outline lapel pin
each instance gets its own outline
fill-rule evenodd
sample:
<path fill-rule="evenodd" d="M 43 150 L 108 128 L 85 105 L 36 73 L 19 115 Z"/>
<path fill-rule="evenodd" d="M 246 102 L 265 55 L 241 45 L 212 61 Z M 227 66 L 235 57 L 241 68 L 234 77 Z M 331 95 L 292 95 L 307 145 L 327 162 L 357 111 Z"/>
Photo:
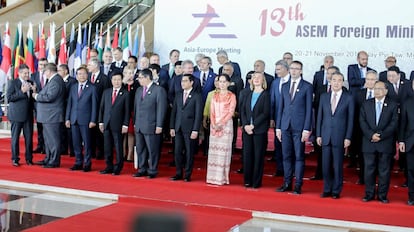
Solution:
<path fill-rule="evenodd" d="M 119 95 L 122 95 L 123 93 L 124 92 L 119 92 Z"/>
<path fill-rule="evenodd" d="M 188 98 L 191 98 L 191 95 L 189 95 Z"/>
<path fill-rule="evenodd" d="M 147 94 L 150 95 L 151 93 L 151 91 L 148 91 Z"/>
<path fill-rule="evenodd" d="M 296 92 L 299 92 L 299 89 L 297 89 Z"/>
<path fill-rule="evenodd" d="M 99 78 L 97 81 L 96 79 L 96 83 L 99 83 L 100 82 Z"/>
<path fill-rule="evenodd" d="M 384 103 L 384 107 L 388 106 L 387 105 L 387 103 Z"/>

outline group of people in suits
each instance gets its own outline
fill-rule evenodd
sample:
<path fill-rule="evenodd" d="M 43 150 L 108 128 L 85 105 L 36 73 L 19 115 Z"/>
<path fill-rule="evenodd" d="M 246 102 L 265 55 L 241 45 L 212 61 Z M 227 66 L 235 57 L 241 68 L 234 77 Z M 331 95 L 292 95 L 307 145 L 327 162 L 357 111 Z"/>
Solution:
<path fill-rule="evenodd" d="M 348 66 L 349 90 L 344 87 L 344 76 L 334 64 L 332 56 L 325 57 L 323 69 L 316 73 L 312 84 L 302 78 L 303 63 L 289 59 L 276 61 L 276 78 L 264 72 L 265 63 L 259 59 L 255 62 L 253 71 L 246 76 L 246 86 L 241 78 L 239 65 L 229 60 L 226 51 L 219 51 L 216 56 L 222 66 L 217 74 L 213 73 L 211 57 L 200 56 L 196 67 L 191 60 L 179 61 L 179 50 L 170 51 L 170 63 L 160 67 L 157 53 L 141 63 L 141 69 L 137 68 L 137 59 L 133 57 L 126 62 L 122 60 L 122 49 L 113 49 L 114 62 L 110 64 L 106 75 L 101 62 L 95 58 L 90 59 L 86 67 L 82 66 L 76 70 L 76 80 L 68 75 L 67 66 L 48 63 L 44 58 L 39 61 L 39 70 L 30 77 L 28 67 L 24 65 L 19 66 L 19 77 L 11 82 L 7 94 L 10 103 L 8 117 L 12 124 L 12 165 L 20 166 L 18 139 L 22 129 L 25 139 L 26 152 L 25 157 L 27 165 L 33 165 L 32 147 L 33 121 L 36 116 L 38 132 L 38 150 L 46 153 L 45 159 L 39 162 L 46 168 L 60 167 L 62 135 L 69 131 L 75 160 L 72 170 L 92 171 L 92 157 L 105 158 L 106 168 L 99 173 L 117 175 L 121 173 L 125 159 L 124 135 L 130 133 L 136 147 L 138 171 L 132 176 L 154 178 L 158 175 L 158 164 L 165 130 L 173 138 L 176 173 L 170 180 L 191 181 L 194 158 L 199 146 L 200 134 L 204 136 L 202 145 L 204 153 L 209 156 L 207 182 L 214 184 L 229 184 L 228 173 L 238 127 L 242 129 L 243 153 L 243 166 L 240 172 L 244 174 L 244 186 L 258 188 L 262 185 L 264 158 L 268 141 L 267 132 L 271 126 L 275 131 L 275 156 L 277 164 L 276 176 L 283 176 L 283 184 L 276 190 L 280 192 L 293 191 L 294 195 L 302 193 L 305 158 L 304 148 L 311 135 L 315 136 L 315 150 L 319 149 L 320 174 L 325 183 L 321 197 L 340 198 L 343 185 L 343 158 L 347 151 L 359 159 L 361 170 L 360 180 L 366 185 L 364 201 L 376 199 L 387 204 L 392 160 L 398 140 L 401 159 L 412 160 L 413 146 L 411 118 L 413 114 L 408 106 L 414 95 L 412 82 L 402 78 L 402 73 L 396 65 L 387 66 L 386 80 L 378 81 L 378 74 L 368 66 L 368 54 L 362 51 L 357 55 L 358 64 Z M 409 191 L 409 205 L 414 204 L 414 167 L 409 162 L 405 162 Z M 375 189 L 375 177 L 378 173 L 378 190 Z M 222 141 L 230 141 L 232 147 L 228 147 Z M 67 128 L 62 134 L 62 124 Z"/>

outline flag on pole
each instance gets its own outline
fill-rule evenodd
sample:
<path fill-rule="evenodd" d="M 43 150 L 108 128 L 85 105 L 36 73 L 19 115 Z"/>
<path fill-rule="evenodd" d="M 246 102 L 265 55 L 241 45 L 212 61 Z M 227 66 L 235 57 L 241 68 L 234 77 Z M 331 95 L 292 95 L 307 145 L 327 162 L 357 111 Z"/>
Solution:
<path fill-rule="evenodd" d="M 24 51 L 24 47 L 22 30 L 22 26 L 21 21 L 18 25 L 16 36 L 17 40 L 18 40 L 17 43 L 15 50 L 14 71 L 14 78 L 17 78 L 18 76 L 18 68 L 20 65 L 25 63 Z"/>
<path fill-rule="evenodd" d="M 55 39 L 55 27 L 56 27 L 55 23 L 51 23 L 50 26 L 49 33 L 48 44 L 49 42 L 48 50 L 48 54 L 47 58 L 49 63 L 56 63 L 56 56 Z"/>
<path fill-rule="evenodd" d="M 119 40 L 118 35 L 118 24 L 116 24 L 115 28 L 114 37 L 112 43 L 112 49 L 114 49 L 118 47 L 118 38 Z"/>
<path fill-rule="evenodd" d="M 85 24 L 84 27 L 82 44 L 81 48 L 82 48 L 81 60 L 81 64 L 86 64 L 87 60 L 87 52 L 88 48 L 87 44 L 88 40 L 88 24 Z"/>
<path fill-rule="evenodd" d="M 68 63 L 69 71 L 71 76 L 74 76 L 74 63 L 76 46 L 75 33 L 75 27 L 73 23 L 72 24 L 71 33 L 70 38 L 68 52 Z"/>
<path fill-rule="evenodd" d="M 95 28 L 95 35 L 94 46 L 92 46 L 96 49 L 98 49 L 99 43 L 99 25 L 100 24 L 96 23 Z"/>
<path fill-rule="evenodd" d="M 137 27 L 135 33 L 134 39 L 134 43 L 132 51 L 132 55 L 136 56 L 137 57 L 138 57 L 139 45 L 138 33 L 139 31 L 139 24 L 137 24 Z"/>
<path fill-rule="evenodd" d="M 11 61 L 10 36 L 9 23 L 7 22 L 5 26 L 4 39 L 4 45 L 2 49 L 2 56 L 3 58 L 0 67 L 0 87 L 2 88 L 6 82 L 8 80 L 12 79 L 11 76 Z"/>
<path fill-rule="evenodd" d="M 44 32 L 44 26 L 42 21 L 40 28 L 41 27 L 40 37 L 39 44 L 39 54 L 38 59 L 42 58 L 46 58 L 46 40 Z"/>
<path fill-rule="evenodd" d="M 139 59 L 137 60 L 140 60 L 144 55 L 146 51 L 145 48 L 145 36 L 144 25 L 141 25 L 141 37 L 140 41 L 139 54 Z M 139 67 L 140 69 L 142 68 L 140 67 Z"/>
<path fill-rule="evenodd" d="M 127 29 L 124 37 L 123 48 L 123 60 L 127 61 L 128 59 L 131 55 L 131 47 L 129 46 L 130 42 L 130 33 L 131 27 L 128 23 L 127 25 Z"/>
<path fill-rule="evenodd" d="M 123 48 L 123 26 L 122 22 L 119 26 L 119 34 L 118 47 Z"/>
<path fill-rule="evenodd" d="M 107 28 L 106 37 L 105 50 L 110 51 L 111 51 L 111 47 L 110 32 L 110 27 L 108 23 Z"/>
<path fill-rule="evenodd" d="M 3 58 L 2 51 L 2 44 L 3 42 L 2 41 L 3 37 L 0 37 L 0 65 L 1 63 Z M 0 90 L 1 92 L 1 88 Z"/>
<path fill-rule="evenodd" d="M 74 63 L 74 70 L 76 70 L 81 66 L 82 62 L 82 57 L 81 59 L 82 53 L 82 28 L 80 22 L 78 28 L 78 33 L 76 47 Z"/>
<path fill-rule="evenodd" d="M 103 36 L 102 32 L 103 28 L 103 26 L 102 22 L 100 28 L 99 43 L 97 48 L 98 52 L 98 57 L 101 62 L 102 60 L 104 47 L 103 44 Z"/>
<path fill-rule="evenodd" d="M 60 44 L 58 60 L 58 65 L 65 64 L 67 64 L 67 55 L 66 38 L 66 23 L 64 23 L 61 33 L 61 37 Z"/>
<path fill-rule="evenodd" d="M 27 42 L 25 54 L 26 59 L 26 63 L 28 66 L 31 74 L 35 72 L 35 61 L 34 63 L 35 57 L 34 50 L 33 31 L 33 26 L 31 22 L 30 21 L 27 36 Z"/>

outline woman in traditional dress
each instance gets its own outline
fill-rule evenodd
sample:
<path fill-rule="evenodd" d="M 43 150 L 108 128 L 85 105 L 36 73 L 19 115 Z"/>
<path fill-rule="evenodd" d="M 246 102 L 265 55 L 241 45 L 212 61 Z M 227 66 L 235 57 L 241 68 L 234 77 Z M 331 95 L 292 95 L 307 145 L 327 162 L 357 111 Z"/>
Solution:
<path fill-rule="evenodd" d="M 235 110 L 237 102 L 236 101 L 236 97 L 232 92 L 228 91 L 228 87 L 230 84 L 230 77 L 226 74 L 220 74 L 218 81 L 219 91 L 213 95 L 210 107 L 210 139 L 208 155 L 207 170 L 207 175 L 206 182 L 212 184 L 220 185 L 229 184 L 229 175 L 232 151 L 233 127 L 232 120 Z"/>

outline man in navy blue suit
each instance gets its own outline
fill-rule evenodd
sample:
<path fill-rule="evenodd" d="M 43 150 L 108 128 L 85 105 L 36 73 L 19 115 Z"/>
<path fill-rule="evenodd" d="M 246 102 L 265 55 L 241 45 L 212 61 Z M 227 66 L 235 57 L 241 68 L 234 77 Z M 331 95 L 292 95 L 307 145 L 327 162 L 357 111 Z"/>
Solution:
<path fill-rule="evenodd" d="M 205 103 L 207 96 L 210 91 L 214 90 L 214 80 L 216 76 L 216 75 L 211 68 L 212 62 L 211 58 L 207 56 L 205 56 L 199 61 L 200 65 L 199 70 L 194 72 L 194 76 L 199 79 L 201 86 L 202 102 Z"/>
<path fill-rule="evenodd" d="M 280 60 L 276 62 L 276 77 L 271 86 L 270 90 L 271 108 L 270 113 L 271 111 L 271 128 L 275 128 L 276 124 L 278 111 L 280 103 L 280 97 L 281 89 L 283 84 L 289 81 L 290 77 L 289 72 L 289 67 L 288 63 L 284 60 Z M 276 169 L 275 176 L 284 176 L 282 146 L 281 142 L 277 139 L 274 139 L 274 143 L 275 149 L 274 159 L 276 162 Z"/>
<path fill-rule="evenodd" d="M 312 85 L 308 82 L 302 79 L 302 70 L 303 64 L 299 61 L 293 61 L 290 66 L 290 72 L 291 80 L 282 86 L 280 103 L 276 125 L 276 136 L 282 143 L 284 174 L 284 184 L 276 191 L 284 192 L 292 189 L 293 169 L 295 170 L 295 174 L 296 180 L 293 194 L 301 194 L 302 190 L 304 169 L 304 163 L 305 156 L 304 151 L 305 147 L 305 143 L 308 139 L 310 134 L 312 121 L 312 102 L 313 94 Z M 295 163 L 291 162 L 295 156 Z"/>
<path fill-rule="evenodd" d="M 318 109 L 318 114 L 316 128 L 317 144 L 322 147 L 322 165 L 324 184 L 324 188 L 321 197 L 326 197 L 331 196 L 335 199 L 338 199 L 342 190 L 343 182 L 343 159 L 346 148 L 350 146 L 353 127 L 354 105 L 354 100 L 351 94 L 342 90 L 344 79 L 343 75 L 338 72 L 333 74 L 330 82 L 332 89 L 331 93 L 326 92 L 321 95 L 320 103 Z"/>
<path fill-rule="evenodd" d="M 85 172 L 91 171 L 91 160 L 92 156 L 91 145 L 91 131 L 90 129 L 96 126 L 98 107 L 97 103 L 98 101 L 95 86 L 88 81 L 88 77 L 87 68 L 81 67 L 76 70 L 78 83 L 72 86 L 68 94 L 69 95 L 66 109 L 65 122 L 66 127 L 71 129 L 72 138 L 76 160 L 74 166 L 69 169 L 74 170 L 83 170 Z M 84 148 L 85 155 L 81 154 Z"/>
<path fill-rule="evenodd" d="M 388 68 L 393 67 L 391 66 L 396 66 L 396 62 L 397 62 L 396 58 L 393 56 L 388 56 L 384 61 L 386 70 L 383 71 L 379 73 L 379 80 L 383 82 L 387 82 L 387 78 Z M 404 72 L 400 71 L 400 73 L 401 79 L 405 80 L 406 78 L 406 76 Z M 410 80 L 412 80 L 411 78 Z"/>
<path fill-rule="evenodd" d="M 322 88 L 323 85 L 327 85 L 328 84 L 327 77 L 327 72 L 328 68 L 334 65 L 334 59 L 333 57 L 329 55 L 330 56 L 325 56 L 324 61 L 323 68 L 324 69 L 316 72 L 315 72 L 313 80 L 313 85 L 314 93 L 321 88 Z M 317 110 L 319 109 L 314 109 Z"/>
<path fill-rule="evenodd" d="M 365 83 L 365 79 L 367 71 L 372 70 L 374 70 L 366 65 L 368 65 L 368 53 L 364 51 L 359 51 L 357 57 L 358 64 L 353 64 L 348 66 L 348 75 L 349 89 L 353 96 L 355 96 L 359 89 L 363 87 Z"/>

